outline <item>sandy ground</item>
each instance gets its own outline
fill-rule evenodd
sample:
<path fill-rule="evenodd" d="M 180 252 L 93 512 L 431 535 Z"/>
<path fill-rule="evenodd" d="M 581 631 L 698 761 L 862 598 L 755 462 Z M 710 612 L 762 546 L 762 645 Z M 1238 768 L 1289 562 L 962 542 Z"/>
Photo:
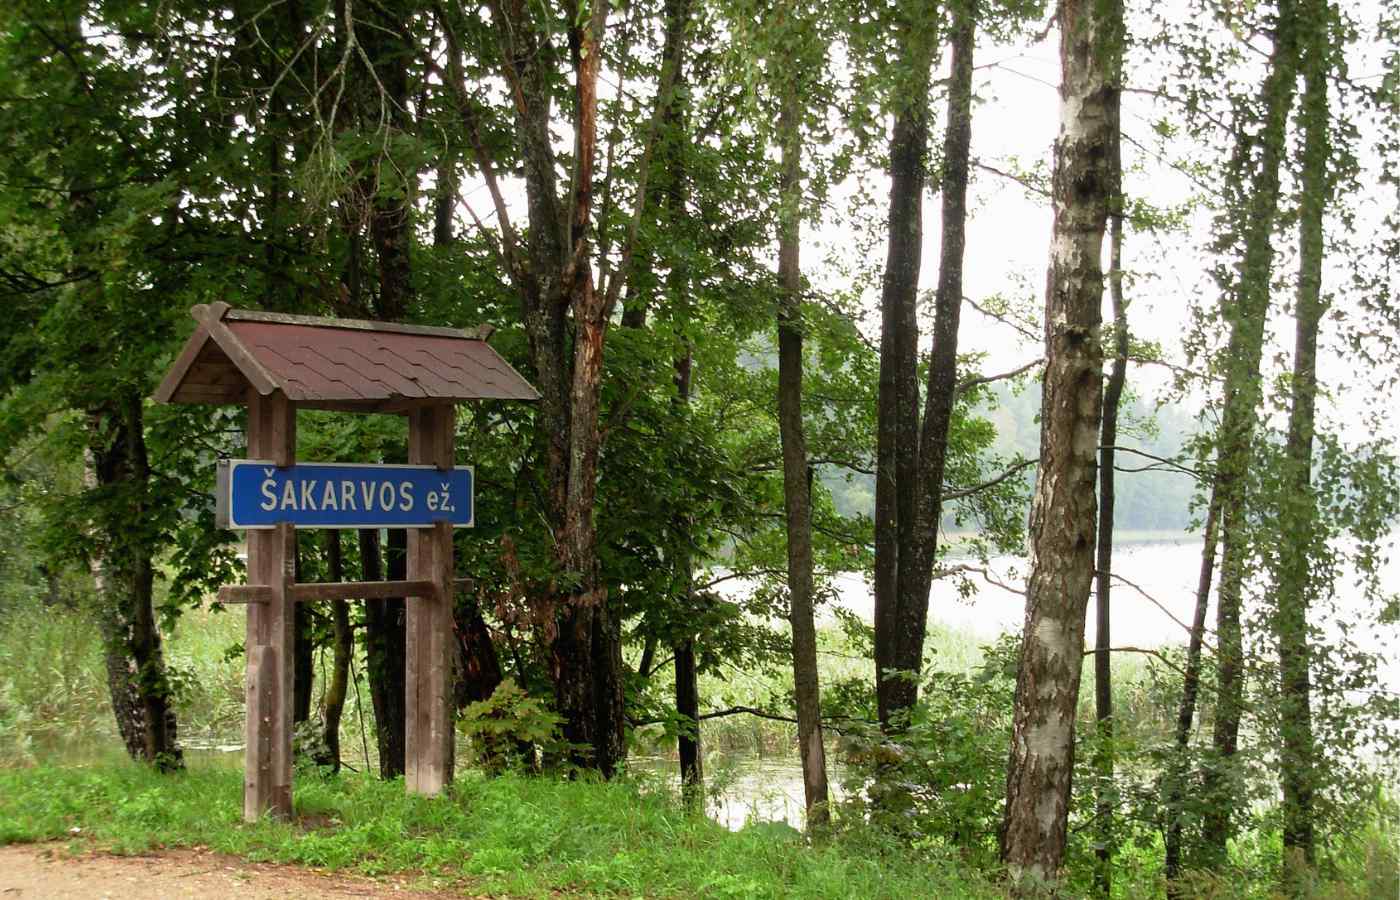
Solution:
<path fill-rule="evenodd" d="M 123 857 L 91 852 L 72 853 L 66 844 L 0 846 L 0 900 L 34 900 L 145 900 L 149 898 L 236 898 L 240 900 L 268 900 L 292 897 L 319 900 L 380 897 L 420 900 L 465 896 L 461 894 L 414 890 L 410 878 L 373 879 L 351 875 L 326 873 L 299 867 L 257 863 L 200 850 L 171 850 L 143 856 Z"/>

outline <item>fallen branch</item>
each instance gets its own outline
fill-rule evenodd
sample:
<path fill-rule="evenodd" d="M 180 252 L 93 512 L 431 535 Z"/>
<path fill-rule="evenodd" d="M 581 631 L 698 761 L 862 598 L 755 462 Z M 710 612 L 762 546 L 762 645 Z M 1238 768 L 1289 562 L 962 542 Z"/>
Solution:
<path fill-rule="evenodd" d="M 724 709 L 700 714 L 697 718 L 702 721 L 742 714 L 748 714 L 763 719 L 793 724 L 797 724 L 797 718 L 770 712 L 758 708 L 746 706 L 735 706 Z M 839 721 L 851 722 L 872 726 L 878 723 L 856 717 L 843 715 L 822 716 L 823 725 L 842 735 L 848 733 L 835 723 Z M 634 719 L 629 716 L 629 724 L 634 727 L 663 723 L 669 720 L 660 718 L 644 719 Z"/>

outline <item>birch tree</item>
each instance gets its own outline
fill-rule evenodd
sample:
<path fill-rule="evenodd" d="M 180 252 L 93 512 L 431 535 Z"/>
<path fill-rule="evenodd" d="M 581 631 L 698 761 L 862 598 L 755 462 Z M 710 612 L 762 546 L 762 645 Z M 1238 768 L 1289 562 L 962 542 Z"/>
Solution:
<path fill-rule="evenodd" d="M 1109 208 L 1118 179 L 1112 163 L 1119 121 L 1119 82 L 1123 35 L 1121 3 L 1073 0 L 1060 5 L 1061 127 L 1055 144 L 1052 195 L 1054 218 L 1044 320 L 1046 357 L 1041 410 L 1040 467 L 1031 512 L 1031 552 L 1025 620 L 1015 698 L 1002 853 L 1019 890 L 1028 891 L 1055 879 L 1063 859 L 1074 758 L 1074 721 L 1078 698 L 1088 592 L 1094 573 L 1096 452 L 1101 411 L 1102 352 L 1100 333 L 1103 278 L 1100 257 Z"/>

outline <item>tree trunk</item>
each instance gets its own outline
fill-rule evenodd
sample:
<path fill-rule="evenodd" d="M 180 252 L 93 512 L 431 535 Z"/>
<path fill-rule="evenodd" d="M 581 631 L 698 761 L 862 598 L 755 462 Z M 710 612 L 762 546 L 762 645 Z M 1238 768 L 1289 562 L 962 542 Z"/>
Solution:
<path fill-rule="evenodd" d="M 366 666 L 375 716 L 381 778 L 389 779 L 405 774 L 405 686 L 406 618 L 403 598 L 365 601 L 365 630 Z M 379 289 L 374 308 L 378 320 L 401 321 L 409 312 L 413 299 L 411 252 L 413 236 L 410 214 L 414 172 L 403 173 L 401 185 L 393 182 L 394 160 L 380 159 L 375 173 L 370 209 L 370 234 L 377 262 Z M 406 29 L 409 10 L 395 9 L 392 3 L 368 8 L 356 35 L 373 70 L 365 73 L 364 90 L 383 92 L 363 100 L 359 116 L 373 127 L 408 132 L 408 63 L 417 49 Z M 405 578 L 407 533 L 402 529 L 389 529 L 384 562 L 389 581 Z M 379 565 L 377 534 L 369 548 L 362 530 L 361 546 L 367 581 L 380 577 L 367 574 Z"/>
<path fill-rule="evenodd" d="M 902 36 L 901 49 L 911 72 L 909 92 L 896 112 L 889 150 L 891 183 L 887 259 L 881 295 L 882 322 L 877 415 L 877 469 L 875 493 L 874 646 L 878 716 L 884 729 L 892 729 L 891 715 L 912 705 L 922 660 L 916 660 L 912 667 L 901 665 L 901 577 L 912 561 L 903 555 L 910 547 L 914 523 L 914 485 L 918 472 L 918 330 L 916 300 L 921 264 L 922 234 L 922 203 L 927 155 L 929 74 L 933 47 L 926 30 L 911 28 Z"/>
<path fill-rule="evenodd" d="M 939 277 L 935 298 L 935 315 L 918 460 L 920 476 L 910 490 L 916 495 L 915 524 L 909 545 L 901 547 L 900 578 L 900 606 L 895 664 L 902 671 L 921 668 L 931 586 L 942 510 L 942 497 L 952 413 L 956 400 L 956 370 L 963 283 L 967 191 L 969 179 L 973 59 L 978 11 L 976 0 L 966 0 L 953 6 L 949 92 L 941 184 L 942 202 L 942 226 Z M 907 704 L 911 707 L 916 698 L 917 682 L 908 682 Z"/>
<path fill-rule="evenodd" d="M 376 743 L 381 777 L 387 780 L 405 774 L 404 652 L 406 640 L 402 600 L 365 600 L 364 604 L 366 672 L 376 723 Z M 363 581 L 385 580 L 379 531 L 365 528 L 359 532 Z M 397 554 L 399 575 L 394 574 L 393 549 L 390 553 L 389 580 L 403 577 L 404 563 L 402 553 Z M 390 530 L 391 542 L 395 532 Z"/>
<path fill-rule="evenodd" d="M 596 289 L 591 263 L 591 223 L 597 127 L 597 89 L 608 4 L 599 4 L 569 26 L 569 49 L 574 72 L 574 147 L 569 198 L 562 204 L 557 191 L 557 163 L 550 130 L 553 75 L 549 67 L 559 59 L 547 29 L 532 18 L 536 14 L 525 5 L 492 4 L 492 17 L 500 43 L 503 75 L 515 87 L 515 112 L 528 205 L 527 253 L 517 256 L 512 230 L 502 245 L 507 265 L 522 301 L 522 313 L 541 396 L 538 416 L 548 474 L 547 512 L 554 535 L 559 582 L 537 601 L 553 615 L 550 662 L 557 712 L 565 718 L 564 737 L 588 751 L 572 754 L 572 762 L 611 775 L 625 754 L 620 623 L 611 608 L 599 573 L 593 517 L 600 436 L 598 425 L 604 342 L 611 309 L 609 299 Z M 573 311 L 574 351 L 568 354 L 565 311 Z"/>
<path fill-rule="evenodd" d="M 1117 181 L 1111 155 L 1118 127 L 1119 85 L 1123 9 L 1118 1 L 1068 0 L 1060 5 L 1061 127 L 1056 143 L 1053 188 L 1054 225 L 1045 317 L 1046 363 L 1043 387 L 1040 464 L 1031 516 L 1031 570 L 1027 585 L 1026 617 L 1016 689 L 1002 852 L 1019 892 L 1055 880 L 1064 854 L 1074 757 L 1074 725 L 1081 671 L 1087 598 L 1094 571 L 1096 454 L 1101 409 L 1102 351 L 1099 335 L 1103 281 L 1099 258 L 1109 207 Z"/>
<path fill-rule="evenodd" d="M 454 695 L 456 707 L 460 709 L 470 703 L 483 701 L 491 697 L 503 679 L 499 658 L 488 627 L 475 600 L 470 599 L 457 603 L 454 612 L 458 645 L 458 674 Z"/>
<path fill-rule="evenodd" d="M 778 412 L 783 461 L 790 615 L 793 653 L 794 689 L 808 826 L 824 826 L 829 820 L 827 773 L 821 723 L 813 596 L 813 563 L 811 529 L 811 473 L 807 457 L 801 407 L 803 358 L 801 303 L 802 288 L 799 256 L 801 191 L 799 98 L 797 90 L 790 84 L 784 87 L 779 129 L 782 152 L 780 187 L 781 211 L 779 253 L 778 349 L 779 353 Z"/>
<path fill-rule="evenodd" d="M 700 707 L 695 646 L 696 639 L 691 637 L 676 645 L 674 666 L 677 715 L 684 718 L 683 727 L 677 738 L 683 800 L 686 806 L 693 809 L 703 808 L 704 794 L 703 758 L 700 739 Z"/>
<path fill-rule="evenodd" d="M 437 169 L 437 184 L 433 204 L 434 225 L 433 230 L 433 244 L 438 249 L 450 247 L 454 239 L 453 220 L 459 197 L 459 176 L 455 164 L 450 160 L 442 160 Z"/>
<path fill-rule="evenodd" d="M 1299 889 L 1306 883 L 1306 871 L 1316 862 L 1313 818 L 1314 762 L 1308 622 L 1312 561 L 1317 541 L 1317 510 L 1311 482 L 1312 453 L 1315 424 L 1317 341 L 1326 306 L 1321 291 L 1324 250 L 1323 215 L 1334 189 L 1329 166 L 1330 156 L 1328 86 L 1330 41 L 1324 23 L 1330 20 L 1327 0 L 1307 0 L 1303 20 L 1311 24 L 1301 56 L 1305 88 L 1300 103 L 1303 143 L 1300 204 L 1300 270 L 1295 311 L 1295 345 L 1286 454 L 1285 492 L 1280 497 L 1279 533 L 1293 536 L 1280 547 L 1275 627 L 1279 650 L 1282 695 L 1281 716 L 1283 751 L 1280 756 L 1283 796 L 1284 881 Z"/>
<path fill-rule="evenodd" d="M 309 720 L 312 701 L 314 674 L 314 612 L 309 604 L 300 603 L 295 605 L 294 620 L 295 636 L 293 654 L 293 725 Z M 293 567 L 295 581 L 300 582 L 302 578 L 302 552 L 298 541 Z"/>
<path fill-rule="evenodd" d="M 395 159 L 377 159 L 370 213 L 370 231 L 377 258 L 380 290 L 376 306 L 377 317 L 386 321 L 402 321 L 409 311 L 413 295 L 411 253 L 412 240 L 411 201 L 415 181 L 413 172 L 403 172 L 399 184 L 388 175 L 398 171 Z M 406 32 L 409 10 L 397 10 L 390 3 L 369 5 L 363 13 L 367 18 L 356 31 L 357 38 L 373 67 L 360 87 L 371 92 L 360 112 L 365 128 L 390 129 L 405 133 L 410 130 L 408 107 L 408 62 L 416 51 L 415 43 Z"/>
<path fill-rule="evenodd" d="M 601 60 L 600 41 L 606 27 L 607 5 L 594 6 L 591 16 L 574 28 L 576 145 L 572 206 L 567 223 L 562 288 L 564 299 L 573 314 L 575 332 L 569 395 L 568 476 L 564 500 L 563 525 L 557 545 L 558 563 L 571 585 L 561 600 L 559 635 L 552 653 L 558 711 L 565 718 L 564 735 L 570 742 L 591 748 L 591 759 L 575 755 L 575 764 L 591 766 L 609 778 L 626 755 L 620 624 L 608 602 L 608 592 L 600 577 L 594 512 L 600 444 L 599 418 L 605 336 L 610 312 L 606 298 L 595 287 L 591 262 L 591 219 L 597 128 L 597 86 Z"/>
<path fill-rule="evenodd" d="M 161 772 L 183 768 L 183 754 L 177 740 L 177 727 L 153 604 L 154 572 L 152 547 L 143 538 L 144 530 L 129 527 L 145 515 L 150 472 L 145 443 L 142 398 L 132 393 L 89 415 L 89 486 L 127 498 L 118 510 L 100 505 L 96 541 L 99 549 L 91 562 L 99 600 L 98 620 L 103 639 L 109 692 L 118 729 L 131 758 L 154 764 Z"/>
<path fill-rule="evenodd" d="M 1121 192 L 1121 157 L 1116 140 L 1113 167 L 1120 177 L 1112 198 L 1109 283 L 1114 322 L 1114 355 L 1108 381 L 1104 391 L 1100 444 L 1098 537 L 1096 559 L 1096 621 L 1094 666 L 1097 737 L 1095 760 L 1097 841 L 1095 875 L 1095 887 L 1102 898 L 1111 896 L 1111 865 L 1115 842 L 1113 821 L 1116 799 L 1112 786 L 1115 766 L 1113 710 L 1111 672 L 1111 606 L 1115 495 L 1115 453 L 1119 407 L 1126 378 L 1129 338 L 1122 282 L 1123 200 Z"/>
<path fill-rule="evenodd" d="M 1218 699 L 1213 736 L 1214 758 L 1205 773 L 1206 812 L 1202 836 L 1211 864 L 1218 867 L 1225 861 L 1235 799 L 1231 774 L 1243 707 L 1244 676 L 1241 601 L 1251 551 L 1245 533 L 1248 498 L 1244 489 L 1261 399 L 1260 362 L 1270 300 L 1274 253 L 1273 228 L 1278 209 L 1281 165 L 1286 153 L 1286 126 L 1294 96 L 1297 67 L 1296 12 L 1292 0 L 1280 0 L 1269 70 L 1261 91 L 1263 127 L 1256 138 L 1241 129 L 1236 157 L 1242 160 L 1260 159 L 1249 185 L 1244 213 L 1242 257 L 1236 274 L 1228 283 L 1222 315 L 1231 328 L 1226 360 L 1225 398 L 1217 452 L 1216 492 L 1220 495 L 1222 551 L 1217 613 L 1218 667 Z M 1238 224 L 1230 223 L 1224 226 L 1233 233 Z"/>
<path fill-rule="evenodd" d="M 696 645 L 698 638 L 692 633 L 679 641 L 673 646 L 675 679 L 676 713 L 686 720 L 677 735 L 677 744 L 683 801 L 687 807 L 697 811 L 703 811 L 704 797 L 703 755 L 700 730 L 700 707 Z M 687 342 L 685 354 L 674 361 L 676 401 L 679 405 L 689 404 L 691 396 L 693 361 L 691 348 Z M 695 593 L 693 562 L 687 549 L 679 563 L 680 575 L 684 582 L 685 610 L 693 609 L 698 600 Z M 682 264 L 674 265 L 668 282 L 673 298 L 687 280 Z M 693 518 L 683 513 L 686 532 L 693 531 Z"/>
<path fill-rule="evenodd" d="M 323 738 L 327 751 L 327 758 L 323 764 L 331 766 L 334 772 L 339 772 L 341 764 L 340 743 L 340 726 L 347 697 L 350 667 L 354 644 L 349 612 L 349 603 L 345 600 L 333 600 L 331 604 L 333 631 L 333 662 L 324 697 L 324 723 Z M 340 530 L 328 530 L 325 535 L 329 582 L 338 583 L 344 581 L 344 570 Z"/>

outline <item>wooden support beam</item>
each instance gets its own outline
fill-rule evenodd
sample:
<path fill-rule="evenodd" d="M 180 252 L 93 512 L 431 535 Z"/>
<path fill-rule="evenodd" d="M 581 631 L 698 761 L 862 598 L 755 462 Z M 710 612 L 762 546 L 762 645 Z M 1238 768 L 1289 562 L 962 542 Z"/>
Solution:
<path fill-rule="evenodd" d="M 437 586 L 435 582 L 422 580 L 416 581 L 403 580 L 397 581 L 344 582 L 332 583 L 300 583 L 287 585 L 293 602 L 311 602 L 327 600 L 380 599 L 416 596 L 436 596 Z M 260 604 L 270 603 L 274 593 L 269 585 L 227 585 L 220 588 L 217 594 L 217 602 L 227 605 Z M 472 588 L 475 583 L 471 578 L 455 578 L 451 580 L 453 592 Z"/>
<path fill-rule="evenodd" d="M 402 581 L 385 581 L 295 584 L 290 588 L 293 599 L 298 602 L 345 599 L 375 599 L 398 598 L 413 596 L 437 596 L 437 586 L 434 582 L 425 580 L 406 580 Z"/>
<path fill-rule="evenodd" d="M 225 585 L 218 590 L 217 601 L 222 604 L 263 604 L 271 602 L 273 595 L 272 588 L 266 585 Z"/>
<path fill-rule="evenodd" d="M 244 818 L 251 823 L 268 814 L 282 818 L 292 817 L 292 715 L 294 627 L 294 602 L 289 588 L 294 582 L 295 530 L 287 523 L 268 530 L 248 532 L 248 572 L 253 585 L 232 592 L 249 600 L 245 645 L 247 654 L 247 687 Z M 271 460 L 281 467 L 295 462 L 296 408 L 279 390 L 265 396 L 252 387 L 248 392 L 248 451 L 250 458 Z"/>
<path fill-rule="evenodd" d="M 272 399 L 275 393 L 286 403 L 286 398 L 278 388 L 278 382 L 255 356 L 229 330 L 222 320 L 229 306 L 225 303 L 217 302 L 208 307 L 201 321 L 208 334 L 247 380 L 256 393 L 266 399 Z M 251 456 L 251 458 L 273 458 L 271 454 L 265 456 Z M 253 437 L 249 432 L 250 454 Z M 250 402 L 249 411 L 251 416 L 254 407 Z M 293 423 L 292 434 L 295 438 L 295 427 Z"/>
<path fill-rule="evenodd" d="M 412 529 L 408 531 L 407 572 L 409 580 L 432 582 L 434 590 L 408 597 L 406 632 L 406 787 L 410 792 L 431 796 L 440 794 L 453 779 L 454 722 L 452 692 L 455 658 L 453 642 L 452 590 L 454 586 L 453 529 L 449 522 L 436 522 L 432 527 Z M 446 403 L 409 413 L 409 463 L 449 469 L 453 466 L 455 408 Z"/>

